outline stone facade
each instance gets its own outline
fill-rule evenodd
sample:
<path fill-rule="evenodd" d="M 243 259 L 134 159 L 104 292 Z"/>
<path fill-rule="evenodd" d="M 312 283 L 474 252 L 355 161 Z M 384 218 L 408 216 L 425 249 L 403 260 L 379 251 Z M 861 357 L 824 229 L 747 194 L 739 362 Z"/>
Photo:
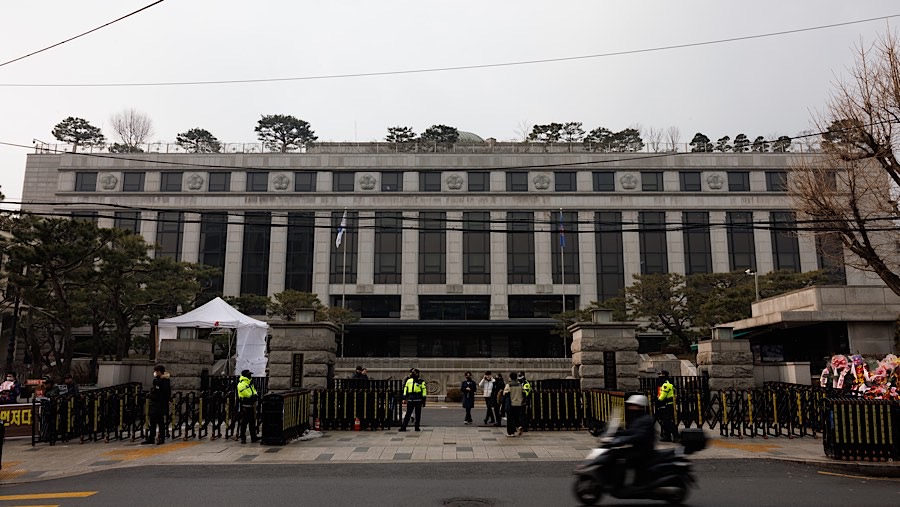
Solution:
<path fill-rule="evenodd" d="M 214 359 L 212 343 L 207 340 L 161 339 L 156 362 L 165 366 L 167 371 L 171 376 L 171 387 L 173 391 L 198 391 L 201 386 L 200 378 L 203 370 L 209 370 Z"/>
<path fill-rule="evenodd" d="M 709 387 L 711 391 L 723 389 L 747 389 L 755 386 L 753 359 L 749 340 L 731 338 L 731 328 L 715 328 L 712 340 L 699 341 L 698 346 L 697 363 L 698 373 L 709 377 Z"/>
<path fill-rule="evenodd" d="M 639 388 L 638 371 L 638 342 L 635 335 L 637 324 L 633 323 L 611 322 L 607 312 L 595 312 L 593 322 L 578 322 L 568 328 L 573 335 L 572 350 L 572 373 L 574 377 L 581 380 L 581 388 L 586 389 L 599 388 L 626 391 L 633 391 Z"/>
<path fill-rule="evenodd" d="M 325 322 L 305 323 L 298 322 L 270 321 L 271 335 L 268 366 L 269 374 L 269 389 L 273 391 L 282 391 L 294 388 L 322 389 L 328 387 L 328 380 L 334 376 L 335 353 L 338 347 L 334 336 L 340 331 L 334 324 Z M 302 354 L 302 364 L 294 364 L 295 354 Z M 302 375 L 296 370 L 302 367 Z"/>

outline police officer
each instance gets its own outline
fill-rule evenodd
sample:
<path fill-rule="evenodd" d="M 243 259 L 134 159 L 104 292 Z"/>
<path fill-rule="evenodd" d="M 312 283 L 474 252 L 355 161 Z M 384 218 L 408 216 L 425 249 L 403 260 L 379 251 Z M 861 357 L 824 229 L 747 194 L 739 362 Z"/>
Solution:
<path fill-rule="evenodd" d="M 149 404 L 149 419 L 150 427 L 146 439 L 140 443 L 142 445 L 160 444 L 164 443 L 166 434 L 166 417 L 169 411 L 169 407 L 171 395 L 170 374 L 166 372 L 163 365 L 159 364 L 154 367 L 154 377 L 151 389 L 148 394 Z"/>
<path fill-rule="evenodd" d="M 246 429 L 249 424 L 252 443 L 256 443 L 258 439 L 255 412 L 258 399 L 258 393 L 252 382 L 252 373 L 247 368 L 241 372 L 241 376 L 237 386 L 237 392 L 241 409 L 240 438 L 242 444 L 246 444 Z"/>
<path fill-rule="evenodd" d="M 405 432 L 411 416 L 415 409 L 415 431 L 420 431 L 421 411 L 425 404 L 425 399 L 427 395 L 427 388 L 424 380 L 420 380 L 420 373 L 418 369 L 412 369 L 410 376 L 405 383 L 403 391 L 403 397 L 406 401 L 407 405 L 407 411 L 399 431 Z"/>
<path fill-rule="evenodd" d="M 658 374 L 658 390 L 656 404 L 656 416 L 660 426 L 660 442 L 666 442 L 679 441 L 678 431 L 674 419 L 674 412 L 675 392 L 674 387 L 669 378 L 669 372 L 665 370 L 661 370 Z"/>

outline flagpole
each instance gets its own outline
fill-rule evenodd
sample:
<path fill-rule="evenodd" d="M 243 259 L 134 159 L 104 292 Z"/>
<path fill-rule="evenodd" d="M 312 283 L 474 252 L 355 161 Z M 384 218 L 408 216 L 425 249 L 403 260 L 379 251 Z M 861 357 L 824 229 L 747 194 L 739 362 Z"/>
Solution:
<path fill-rule="evenodd" d="M 559 233 L 560 237 L 559 241 L 561 270 L 562 294 L 562 313 L 566 313 L 566 295 L 565 264 L 564 253 L 565 245 L 563 219 L 563 212 L 561 207 L 559 210 Z M 562 334 L 564 358 L 568 357 L 566 349 L 567 342 L 566 331 L 564 330 Z"/>
<path fill-rule="evenodd" d="M 341 306 L 343 310 L 346 310 L 346 280 L 347 246 L 347 241 L 342 244 L 343 248 L 342 273 L 342 283 Z M 344 336 L 345 332 L 343 318 L 342 316 L 341 329 L 341 357 L 343 358 L 345 354 L 344 349 Z M 346 207 L 344 213 L 344 217 L 346 217 Z M 344 234 L 346 234 L 346 229 L 344 229 Z"/>

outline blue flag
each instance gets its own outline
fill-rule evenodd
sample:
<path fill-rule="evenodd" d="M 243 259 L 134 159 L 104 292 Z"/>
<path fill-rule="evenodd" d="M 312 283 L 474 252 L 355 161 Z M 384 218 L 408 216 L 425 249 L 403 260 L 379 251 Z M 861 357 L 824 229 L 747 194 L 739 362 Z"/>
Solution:
<path fill-rule="evenodd" d="M 565 230 L 563 220 L 563 213 L 560 209 L 559 214 L 559 240 L 561 249 L 566 247 Z"/>

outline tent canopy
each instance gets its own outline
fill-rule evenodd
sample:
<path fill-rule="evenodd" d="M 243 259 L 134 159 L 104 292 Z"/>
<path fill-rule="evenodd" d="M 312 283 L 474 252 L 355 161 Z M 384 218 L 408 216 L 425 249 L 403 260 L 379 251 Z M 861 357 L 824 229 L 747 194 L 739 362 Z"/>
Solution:
<path fill-rule="evenodd" d="M 248 369 L 256 376 L 265 376 L 267 361 L 265 356 L 266 342 L 266 337 L 269 327 L 267 323 L 254 319 L 243 314 L 218 297 L 204 305 L 180 316 L 158 320 L 159 336 L 160 340 L 177 338 L 177 328 L 224 328 L 237 329 L 237 360 L 235 366 L 235 375 L 239 374 L 243 369 Z"/>

